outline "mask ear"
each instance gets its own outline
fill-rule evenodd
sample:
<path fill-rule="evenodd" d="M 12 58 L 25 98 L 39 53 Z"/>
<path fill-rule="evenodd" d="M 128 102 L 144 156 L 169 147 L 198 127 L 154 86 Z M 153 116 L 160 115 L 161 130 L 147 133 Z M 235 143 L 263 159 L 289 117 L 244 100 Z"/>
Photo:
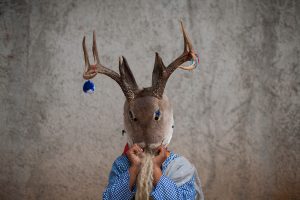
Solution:
<path fill-rule="evenodd" d="M 155 87 L 161 81 L 162 81 L 163 77 L 163 73 L 166 67 L 165 66 L 161 58 L 157 52 L 156 51 L 155 62 L 154 67 L 152 75 L 152 87 L 156 88 L 158 87 Z"/>
<path fill-rule="evenodd" d="M 119 70 L 122 82 L 124 85 L 134 91 L 138 89 L 138 86 L 132 73 L 125 57 L 122 56 L 122 60 L 120 57 L 119 62 Z"/>

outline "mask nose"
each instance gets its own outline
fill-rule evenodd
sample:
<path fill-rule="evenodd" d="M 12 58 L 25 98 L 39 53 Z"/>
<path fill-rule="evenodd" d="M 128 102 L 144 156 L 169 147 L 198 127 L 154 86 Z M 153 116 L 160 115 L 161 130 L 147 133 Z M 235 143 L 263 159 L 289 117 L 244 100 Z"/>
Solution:
<path fill-rule="evenodd" d="M 146 132 L 144 136 L 145 140 L 145 141 L 147 144 L 158 143 L 162 142 L 163 138 L 161 135 L 153 133 L 154 132 Z"/>

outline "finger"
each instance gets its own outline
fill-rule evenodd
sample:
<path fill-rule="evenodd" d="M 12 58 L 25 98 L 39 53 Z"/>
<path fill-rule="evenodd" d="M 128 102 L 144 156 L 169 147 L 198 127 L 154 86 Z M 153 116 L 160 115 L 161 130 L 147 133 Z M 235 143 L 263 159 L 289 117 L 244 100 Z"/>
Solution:
<path fill-rule="evenodd" d="M 130 150 L 130 154 L 135 154 L 135 155 L 139 153 L 140 152 L 137 148 L 133 148 Z"/>
<path fill-rule="evenodd" d="M 135 144 L 132 146 L 132 149 L 134 153 L 143 152 L 143 150 L 139 145 Z"/>
<path fill-rule="evenodd" d="M 143 152 L 138 152 L 136 155 L 137 157 L 142 158 L 144 157 L 145 153 Z"/>
<path fill-rule="evenodd" d="M 157 153 L 160 154 L 161 152 L 165 150 L 164 146 L 160 145 L 161 146 L 157 147 Z"/>
<path fill-rule="evenodd" d="M 155 151 L 158 155 L 160 153 L 162 145 L 161 145 L 157 147 L 156 147 Z"/>
<path fill-rule="evenodd" d="M 136 145 L 135 144 L 131 146 L 127 152 L 127 154 L 134 154 L 136 151 L 136 146 L 135 148 Z"/>
<path fill-rule="evenodd" d="M 164 158 L 166 155 L 167 150 L 162 146 L 160 146 L 159 150 L 159 154 L 158 155 L 160 158 Z"/>

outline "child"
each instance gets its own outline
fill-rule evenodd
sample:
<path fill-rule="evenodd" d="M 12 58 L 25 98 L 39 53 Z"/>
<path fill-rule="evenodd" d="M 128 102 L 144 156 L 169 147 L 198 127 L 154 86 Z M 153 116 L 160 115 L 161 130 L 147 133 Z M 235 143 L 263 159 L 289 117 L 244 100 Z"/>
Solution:
<path fill-rule="evenodd" d="M 89 79 L 95 78 L 98 73 L 103 74 L 108 76 L 117 82 L 121 88 L 126 98 L 124 105 L 124 119 L 125 131 L 128 139 L 128 143 L 123 154 L 117 158 L 113 165 L 109 178 L 109 182 L 103 194 L 103 200 L 116 200 L 120 199 L 127 200 L 134 198 L 140 200 L 148 200 L 149 196 L 153 199 L 169 199 L 173 200 L 180 199 L 203 199 L 203 194 L 201 190 L 201 185 L 195 167 L 191 164 L 183 157 L 168 151 L 165 148 L 169 143 L 172 137 L 174 125 L 173 109 L 169 99 L 164 93 L 165 86 L 169 78 L 176 69 L 193 70 L 199 63 L 199 59 L 185 30 L 181 21 L 181 29 L 183 34 L 184 44 L 184 52 L 166 67 L 158 53 L 155 54 L 155 61 L 152 76 L 152 86 L 144 88 L 138 86 L 128 64 L 127 60 L 123 57 L 119 59 L 119 74 L 101 64 L 98 54 L 96 43 L 95 31 L 93 37 L 93 56 L 96 63 L 90 64 L 84 37 L 82 42 L 85 62 L 85 70 L 82 78 L 87 80 L 88 89 L 84 86 L 84 91 L 95 90 Z M 190 66 L 182 65 L 190 61 Z"/>

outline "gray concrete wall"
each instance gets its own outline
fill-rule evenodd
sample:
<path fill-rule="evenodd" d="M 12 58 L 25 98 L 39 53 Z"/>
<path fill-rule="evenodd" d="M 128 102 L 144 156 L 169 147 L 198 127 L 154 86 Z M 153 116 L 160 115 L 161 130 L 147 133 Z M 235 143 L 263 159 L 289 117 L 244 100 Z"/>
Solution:
<path fill-rule="evenodd" d="M 300 199 L 299 171 L 300 131 L 300 69 L 299 65 L 300 49 L 300 2 L 296 0 L 249 1 L 243 0 L 137 1 L 92 0 L 88 1 L 68 0 L 39 1 L 1 0 L 0 5 L 0 163 L 0 199 L 10 200 L 31 199 L 100 199 L 113 161 L 121 153 L 126 140 L 122 135 L 122 109 L 124 97 L 117 84 L 107 77 L 99 76 L 95 79 L 96 93 L 88 96 L 82 92 L 83 55 L 81 45 L 83 35 L 87 36 L 87 44 L 91 48 L 92 31 L 96 29 L 99 49 L 103 63 L 117 70 L 118 56 L 125 55 L 139 84 L 143 86 L 149 86 L 154 62 L 154 52 L 158 51 L 167 64 L 182 52 L 182 39 L 178 21 L 182 18 L 200 56 L 201 66 L 193 72 L 177 71 L 169 80 L 166 91 L 173 103 L 175 115 L 175 131 L 170 147 L 175 152 L 185 156 L 196 166 L 202 179 L 206 199 Z"/>

